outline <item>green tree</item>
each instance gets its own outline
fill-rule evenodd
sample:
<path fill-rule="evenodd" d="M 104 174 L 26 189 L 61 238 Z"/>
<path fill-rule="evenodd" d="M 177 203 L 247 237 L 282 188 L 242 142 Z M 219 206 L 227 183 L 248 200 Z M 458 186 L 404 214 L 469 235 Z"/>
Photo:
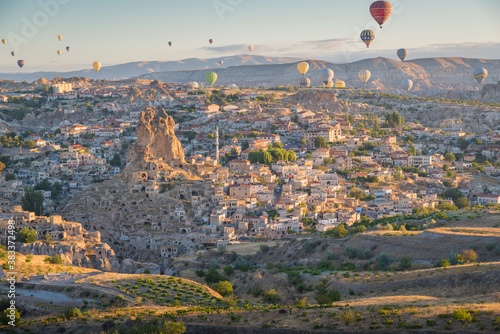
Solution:
<path fill-rule="evenodd" d="M 231 283 L 227 281 L 220 281 L 220 282 L 213 285 L 213 289 L 223 296 L 225 297 L 230 296 L 233 294 L 233 287 Z"/>
<path fill-rule="evenodd" d="M 465 196 L 461 197 L 460 197 L 456 200 L 454 202 L 457 207 L 458 208 L 460 209 L 470 207 L 471 205 L 470 203 Z"/>
<path fill-rule="evenodd" d="M 27 211 L 34 212 L 36 216 L 41 216 L 43 212 L 43 195 L 41 191 L 35 190 L 33 186 L 31 187 L 25 187 L 24 194 L 21 199 L 22 205 L 23 210 Z"/>
<path fill-rule="evenodd" d="M 393 128 L 402 127 L 404 124 L 404 118 L 396 111 L 392 112 L 394 113 L 387 113 L 385 117 L 386 122 L 389 126 Z"/>
<path fill-rule="evenodd" d="M 36 147 L 36 145 L 34 141 L 32 140 L 27 140 L 29 141 L 25 141 L 22 145 L 23 149 L 24 148 L 32 149 Z"/>
<path fill-rule="evenodd" d="M 117 153 L 116 152 L 110 162 L 110 165 L 118 167 L 121 167 L 121 158 L 120 154 Z"/>
<path fill-rule="evenodd" d="M 304 147 L 307 143 L 305 139 L 301 139 L 300 142 Z"/>
<path fill-rule="evenodd" d="M 467 148 L 469 145 L 469 143 L 467 139 L 463 138 L 459 138 L 457 142 L 458 146 L 463 150 L 467 149 Z"/>
<path fill-rule="evenodd" d="M 17 236 L 17 240 L 20 242 L 25 243 L 32 243 L 36 241 L 36 231 L 27 227 L 25 227 L 19 231 Z"/>
<path fill-rule="evenodd" d="M 296 154 L 293 150 L 289 150 L 288 152 L 287 150 L 287 160 L 291 162 L 292 162 L 296 161 L 297 157 L 296 158 Z"/>
<path fill-rule="evenodd" d="M 162 331 L 157 332 L 163 334 L 182 334 L 186 332 L 186 328 L 184 324 L 181 322 L 174 321 L 170 322 L 165 321 L 162 326 Z"/>
<path fill-rule="evenodd" d="M 263 296 L 263 301 L 268 303 L 272 303 L 274 304 L 281 300 L 281 298 L 279 294 L 274 290 L 276 289 L 271 289 L 270 291 L 266 292 Z"/>
<path fill-rule="evenodd" d="M 412 268 L 412 264 L 410 260 L 408 258 L 404 257 L 400 259 L 399 268 L 404 271 L 408 270 Z"/>
<path fill-rule="evenodd" d="M 321 136 L 317 136 L 314 140 L 314 146 L 317 148 L 322 148 L 327 146 L 327 142 L 325 137 Z"/>
<path fill-rule="evenodd" d="M 328 230 L 324 233 L 327 235 L 332 236 L 338 238 L 342 238 L 346 236 L 349 232 L 348 231 L 345 227 L 345 224 L 341 224 L 331 229 Z"/>
<path fill-rule="evenodd" d="M 450 163 L 456 160 L 456 158 L 454 154 L 452 153 L 446 153 L 444 156 L 445 162 L 446 160 L 449 164 Z"/>
<path fill-rule="evenodd" d="M 0 162 L 0 173 L 2 173 L 5 169 L 6 167 L 4 163 L 2 162 Z"/>

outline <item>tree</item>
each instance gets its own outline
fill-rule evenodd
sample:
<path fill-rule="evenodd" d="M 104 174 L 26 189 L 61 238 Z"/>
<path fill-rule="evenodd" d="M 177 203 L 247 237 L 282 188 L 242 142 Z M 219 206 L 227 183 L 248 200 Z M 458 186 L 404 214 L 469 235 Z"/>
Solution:
<path fill-rule="evenodd" d="M 338 291 L 334 289 L 328 290 L 327 285 L 329 280 L 325 277 L 323 277 L 318 285 L 315 286 L 316 294 L 314 298 L 315 298 L 320 305 L 330 304 L 336 301 L 340 301 L 341 300 L 341 296 L 339 292 Z"/>
<path fill-rule="evenodd" d="M 117 153 L 116 152 L 110 162 L 110 165 L 118 167 L 121 167 L 121 159 L 120 154 Z"/>
<path fill-rule="evenodd" d="M 400 127 L 404 125 L 404 118 L 396 111 L 392 112 L 394 113 L 387 113 L 385 117 L 386 122 L 390 127 L 395 128 Z"/>
<path fill-rule="evenodd" d="M 36 147 L 36 145 L 34 141 L 32 140 L 27 140 L 29 141 L 25 141 L 22 145 L 23 149 L 24 148 L 32 149 Z"/>
<path fill-rule="evenodd" d="M 205 282 L 209 284 L 214 283 L 218 283 L 218 282 L 227 280 L 227 278 L 218 273 L 217 269 L 215 267 L 211 267 L 205 277 Z"/>
<path fill-rule="evenodd" d="M 174 321 L 170 322 L 165 321 L 162 327 L 162 331 L 161 331 L 157 333 L 174 334 L 182 334 L 186 332 L 186 328 L 184 324 L 181 322 Z"/>
<path fill-rule="evenodd" d="M 2 162 L 0 162 L 0 173 L 2 173 L 6 167 L 4 163 Z"/>
<path fill-rule="evenodd" d="M 452 153 L 446 153 L 444 156 L 445 162 L 446 160 L 449 164 L 450 163 L 456 160 L 456 158 L 454 154 Z"/>
<path fill-rule="evenodd" d="M 327 146 L 327 142 L 325 137 L 321 136 L 317 136 L 314 140 L 314 145 L 316 148 L 320 148 L 325 147 Z"/>
<path fill-rule="evenodd" d="M 231 283 L 227 281 L 222 281 L 218 283 L 217 282 L 214 286 L 213 284 L 213 289 L 223 296 L 225 297 L 230 296 L 233 294 L 233 287 Z"/>
<path fill-rule="evenodd" d="M 474 262 L 476 261 L 478 257 L 476 252 L 475 251 L 471 249 L 466 249 L 468 250 L 464 250 L 461 254 L 456 255 L 456 260 L 461 263 L 467 263 Z"/>
<path fill-rule="evenodd" d="M 331 229 L 328 230 L 324 233 L 327 235 L 332 236 L 338 238 L 342 238 L 346 236 L 349 232 L 348 231 L 345 227 L 345 224 L 341 224 Z"/>
<path fill-rule="evenodd" d="M 270 291 L 266 292 L 263 296 L 263 301 L 269 303 L 276 303 L 281 300 L 281 298 L 279 294 L 274 290 L 276 289 L 271 289 Z"/>
<path fill-rule="evenodd" d="M 224 273 L 228 276 L 231 276 L 234 272 L 235 271 L 233 267 L 229 265 L 223 268 Z"/>
<path fill-rule="evenodd" d="M 307 143 L 305 139 L 301 139 L 300 142 L 304 147 Z"/>
<path fill-rule="evenodd" d="M 411 269 L 412 265 L 410 260 L 408 258 L 404 257 L 400 259 L 399 268 L 404 271 Z"/>
<path fill-rule="evenodd" d="M 464 138 L 459 138 L 457 142 L 458 146 L 463 150 L 467 149 L 468 145 L 469 147 L 469 141 Z"/>
<path fill-rule="evenodd" d="M 27 211 L 34 212 L 36 216 L 41 216 L 43 212 L 43 195 L 41 191 L 36 191 L 33 186 L 31 187 L 25 187 L 24 191 L 24 195 L 23 195 L 21 200 L 22 202 L 22 206 L 23 210 Z"/>
<path fill-rule="evenodd" d="M 456 206 L 460 209 L 470 207 L 471 204 L 470 203 L 464 195 L 463 197 L 459 197 L 458 199 L 454 201 Z"/>
<path fill-rule="evenodd" d="M 13 320 L 14 322 L 14 324 L 17 325 L 19 324 L 20 318 L 20 314 L 16 308 L 14 308 L 12 313 L 11 314 L 11 310 L 7 308 L 0 313 L 0 324 L 5 325 L 9 325 L 9 321 L 11 324 Z M 14 318 L 15 319 L 11 319 L 11 315 L 13 312 Z"/>
<path fill-rule="evenodd" d="M 19 231 L 17 236 L 17 240 L 20 242 L 25 243 L 32 243 L 36 241 L 36 231 L 27 227 L 25 227 Z"/>
<path fill-rule="evenodd" d="M 295 152 L 293 150 L 289 150 L 288 152 L 287 150 L 287 160 L 291 162 L 297 161 L 296 160 L 297 158 Z"/>

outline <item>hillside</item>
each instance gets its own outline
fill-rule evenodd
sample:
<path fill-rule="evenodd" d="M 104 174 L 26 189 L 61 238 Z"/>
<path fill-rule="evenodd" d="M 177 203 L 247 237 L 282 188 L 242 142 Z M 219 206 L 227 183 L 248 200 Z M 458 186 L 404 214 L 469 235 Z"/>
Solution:
<path fill-rule="evenodd" d="M 84 77 L 92 79 L 121 79 L 137 77 L 144 79 L 152 79 L 172 83 L 205 82 L 204 76 L 208 69 L 215 71 L 218 75 L 217 85 L 225 85 L 233 83 L 239 86 L 254 86 L 297 85 L 301 77 L 296 68 L 296 64 L 304 59 L 293 57 L 268 57 L 256 55 L 237 55 L 224 57 L 207 59 L 192 58 L 176 61 L 161 61 L 135 62 L 110 66 L 103 66 L 97 74 L 91 69 L 68 72 L 43 72 L 11 74 L 0 74 L 0 79 L 33 81 L 42 78 L 51 80 L 57 77 Z M 310 68 L 306 76 L 311 79 L 312 86 L 322 86 L 319 75 L 321 69 L 329 68 L 334 71 L 336 79 L 345 81 L 348 88 L 393 89 L 401 89 L 401 79 L 410 78 L 414 83 L 413 90 L 424 91 L 428 94 L 443 90 L 453 90 L 456 95 L 465 90 L 479 91 L 481 88 L 472 76 L 472 70 L 476 67 L 485 67 L 489 73 L 484 85 L 500 82 L 500 60 L 489 60 L 454 57 L 417 59 L 404 62 L 382 57 L 378 57 L 344 64 L 335 64 L 321 60 L 308 60 Z M 363 69 L 371 70 L 371 79 L 364 87 L 358 78 L 358 72 Z M 220 59 L 224 61 L 223 65 L 219 66 Z M 480 97 L 480 93 L 471 96 Z"/>
<path fill-rule="evenodd" d="M 189 70 L 210 69 L 214 68 L 245 65 L 257 65 L 280 64 L 297 62 L 302 58 L 288 57 L 268 57 L 255 55 L 237 55 L 233 56 L 206 59 L 192 58 L 175 61 L 152 61 L 134 62 L 109 66 L 104 65 L 97 74 L 89 65 L 89 69 L 83 69 L 78 71 L 64 72 L 45 72 L 25 73 L 29 68 L 22 69 L 24 73 L 15 74 L 11 73 L 0 73 L 0 78 L 7 80 L 14 80 L 19 82 L 25 80 L 32 82 L 41 78 L 51 80 L 57 77 L 63 77 L 67 78 L 74 77 L 85 77 L 91 79 L 106 79 L 110 80 L 117 79 L 124 79 L 141 76 L 148 73 Z M 224 62 L 222 66 L 218 66 L 221 59 Z"/>

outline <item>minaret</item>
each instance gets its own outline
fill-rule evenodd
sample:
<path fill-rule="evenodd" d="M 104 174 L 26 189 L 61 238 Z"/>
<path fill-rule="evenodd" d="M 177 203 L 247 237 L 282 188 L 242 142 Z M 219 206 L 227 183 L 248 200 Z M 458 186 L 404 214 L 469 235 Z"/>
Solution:
<path fill-rule="evenodd" d="M 216 140 L 216 163 L 219 164 L 219 134 L 218 127 L 216 124 L 216 132 L 215 136 Z"/>

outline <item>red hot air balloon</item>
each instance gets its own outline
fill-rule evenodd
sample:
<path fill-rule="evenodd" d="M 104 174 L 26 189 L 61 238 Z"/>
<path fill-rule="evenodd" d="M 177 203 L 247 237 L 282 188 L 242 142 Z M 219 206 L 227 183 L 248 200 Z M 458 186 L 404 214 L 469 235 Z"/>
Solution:
<path fill-rule="evenodd" d="M 213 39 L 209 39 L 209 43 L 212 44 L 213 44 Z"/>
<path fill-rule="evenodd" d="M 391 4 L 387 1 L 376 1 L 371 4 L 370 8 L 370 12 L 372 16 L 377 22 L 380 26 L 380 28 L 382 28 L 382 24 L 388 19 L 392 12 L 392 8 Z"/>
<path fill-rule="evenodd" d="M 18 60 L 17 65 L 18 63 L 18 65 L 22 70 L 22 68 L 25 64 L 25 61 L 23 60 Z"/>

